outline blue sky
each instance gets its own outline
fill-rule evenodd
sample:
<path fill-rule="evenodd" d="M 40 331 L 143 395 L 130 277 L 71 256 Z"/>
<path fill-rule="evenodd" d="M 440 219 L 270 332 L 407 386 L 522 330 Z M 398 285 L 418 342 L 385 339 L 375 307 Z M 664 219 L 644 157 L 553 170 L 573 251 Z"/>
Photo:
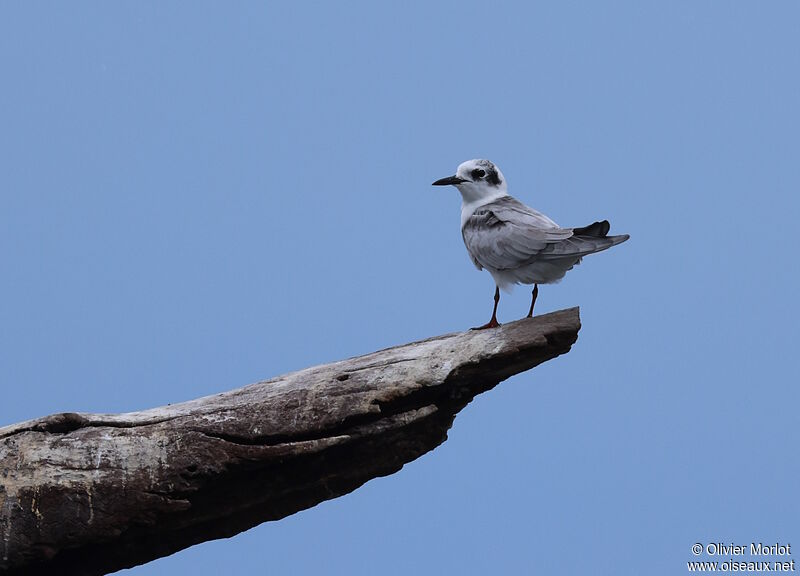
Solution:
<path fill-rule="evenodd" d="M 229 539 L 200 545 L 129 572 L 133 575 L 245 573 L 673 574 L 685 572 L 694 542 L 798 542 L 798 313 L 795 227 L 800 215 L 800 43 L 797 38 L 797 2 L 635 2 L 379 3 L 4 3 L 0 10 L 0 351 L 0 425 L 61 411 L 129 412 L 222 391 L 288 371 L 483 323 L 491 313 L 492 280 L 472 267 L 460 238 L 458 192 L 429 186 L 468 158 L 489 157 L 502 168 L 512 193 L 567 227 L 605 218 L 631 241 L 586 260 L 559 285 L 540 288 L 539 312 L 581 305 L 583 328 L 571 353 L 511 380 L 475 400 L 457 418 L 447 443 L 387 478 L 375 480 L 349 495 Z M 523 288 L 500 301 L 500 322 L 525 315 L 530 291 Z"/>

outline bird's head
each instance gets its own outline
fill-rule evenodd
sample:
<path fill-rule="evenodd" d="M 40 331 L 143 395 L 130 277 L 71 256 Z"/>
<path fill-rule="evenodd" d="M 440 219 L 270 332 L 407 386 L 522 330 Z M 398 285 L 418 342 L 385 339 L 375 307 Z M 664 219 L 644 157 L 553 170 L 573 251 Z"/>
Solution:
<path fill-rule="evenodd" d="M 485 199 L 494 198 L 506 194 L 507 188 L 505 178 L 498 168 L 490 161 L 485 159 L 473 159 L 460 164 L 455 175 L 435 181 L 433 185 L 438 186 L 453 185 L 459 190 L 465 203 L 470 203 Z"/>

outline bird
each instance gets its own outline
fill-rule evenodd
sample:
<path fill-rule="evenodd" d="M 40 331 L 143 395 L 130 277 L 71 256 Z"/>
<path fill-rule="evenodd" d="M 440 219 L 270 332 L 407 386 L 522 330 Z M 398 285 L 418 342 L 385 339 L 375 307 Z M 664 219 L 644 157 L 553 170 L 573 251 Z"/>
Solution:
<path fill-rule="evenodd" d="M 478 270 L 486 269 L 495 281 L 494 307 L 490 321 L 474 330 L 498 327 L 497 312 L 501 289 L 509 293 L 515 284 L 533 285 L 531 303 L 527 318 L 532 318 L 538 292 L 538 284 L 558 283 L 584 256 L 605 250 L 629 239 L 629 234 L 609 236 L 610 225 L 607 220 L 598 221 L 584 227 L 562 228 L 546 215 L 524 204 L 509 194 L 506 179 L 494 163 L 485 159 L 472 159 L 459 165 L 455 175 L 436 180 L 434 186 L 456 186 L 462 197 L 461 220 L 462 237 L 470 257 Z"/>

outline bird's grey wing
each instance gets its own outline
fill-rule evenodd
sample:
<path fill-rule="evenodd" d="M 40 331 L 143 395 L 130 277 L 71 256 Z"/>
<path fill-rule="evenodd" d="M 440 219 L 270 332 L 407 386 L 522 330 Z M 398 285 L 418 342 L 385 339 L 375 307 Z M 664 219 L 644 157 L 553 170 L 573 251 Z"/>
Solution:
<path fill-rule="evenodd" d="M 462 233 L 466 247 L 474 263 L 479 269 L 486 267 L 498 270 L 513 269 L 528 263 L 551 244 L 569 238 L 572 234 L 571 229 L 561 229 L 545 216 L 530 209 L 512 198 L 508 197 L 481 207 L 466 221 L 462 229 Z"/>
<path fill-rule="evenodd" d="M 525 222 L 529 225 L 542 230 L 553 230 L 564 231 L 554 221 L 544 214 L 524 204 L 511 196 L 504 196 L 485 206 L 484 208 L 490 209 L 501 219 L 507 221 L 512 221 L 521 220 Z M 561 239 L 561 234 L 556 232 L 557 239 Z"/>
<path fill-rule="evenodd" d="M 537 255 L 541 260 L 556 259 L 561 259 L 567 257 L 581 257 L 605 250 L 628 239 L 629 235 L 622 235 L 599 237 L 595 237 L 573 236 L 569 238 L 549 245 Z"/>

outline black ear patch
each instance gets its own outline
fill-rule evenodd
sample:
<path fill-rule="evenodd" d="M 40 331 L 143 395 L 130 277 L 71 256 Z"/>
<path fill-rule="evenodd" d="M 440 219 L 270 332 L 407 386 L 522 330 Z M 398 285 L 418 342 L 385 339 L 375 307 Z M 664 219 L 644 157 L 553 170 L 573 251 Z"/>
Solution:
<path fill-rule="evenodd" d="M 488 171 L 488 176 L 487 174 L 486 180 L 489 184 L 497 186 L 502 182 L 496 169 L 492 166 Z"/>

